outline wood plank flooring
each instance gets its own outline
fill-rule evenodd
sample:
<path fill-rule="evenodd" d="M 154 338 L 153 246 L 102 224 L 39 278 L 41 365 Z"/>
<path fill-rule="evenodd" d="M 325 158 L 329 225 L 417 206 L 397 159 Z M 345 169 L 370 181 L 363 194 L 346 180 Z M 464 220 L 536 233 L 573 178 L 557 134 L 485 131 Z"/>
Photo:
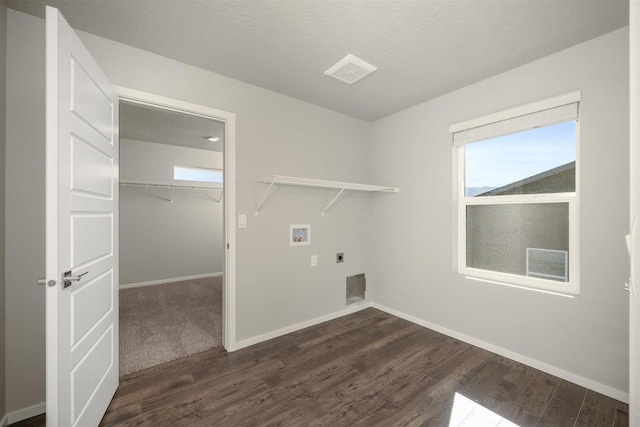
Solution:
<path fill-rule="evenodd" d="M 628 426 L 628 405 L 516 362 L 421 327 L 372 308 L 228 354 L 221 347 L 121 377 L 120 386 L 100 426 L 448 426 L 453 411 L 465 410 L 467 426 L 498 425 L 495 416 L 491 424 L 479 419 L 485 408 L 519 426 Z M 464 400 L 468 403 L 465 409 L 458 404 Z M 474 402 L 456 396 L 456 392 Z M 45 424 L 14 424 L 36 426 Z"/>

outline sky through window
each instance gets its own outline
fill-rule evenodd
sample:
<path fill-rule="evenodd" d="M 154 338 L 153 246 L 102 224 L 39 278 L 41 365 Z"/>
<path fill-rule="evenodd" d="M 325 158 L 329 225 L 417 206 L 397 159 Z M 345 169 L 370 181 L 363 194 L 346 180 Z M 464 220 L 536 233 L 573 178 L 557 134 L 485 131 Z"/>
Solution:
<path fill-rule="evenodd" d="M 498 188 L 568 163 L 576 160 L 576 121 L 571 121 L 468 144 L 465 147 L 465 188 Z"/>

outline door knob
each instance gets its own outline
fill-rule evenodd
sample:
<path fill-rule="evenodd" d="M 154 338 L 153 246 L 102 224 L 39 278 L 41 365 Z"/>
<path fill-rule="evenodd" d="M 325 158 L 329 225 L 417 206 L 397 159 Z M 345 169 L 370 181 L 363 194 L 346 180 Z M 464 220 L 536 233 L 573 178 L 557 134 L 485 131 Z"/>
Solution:
<path fill-rule="evenodd" d="M 56 285 L 54 284 L 56 284 L 55 280 L 51 280 L 47 282 L 45 277 L 44 277 L 37 280 L 37 285 L 38 285 L 42 286 L 46 284 L 51 287 Z"/>

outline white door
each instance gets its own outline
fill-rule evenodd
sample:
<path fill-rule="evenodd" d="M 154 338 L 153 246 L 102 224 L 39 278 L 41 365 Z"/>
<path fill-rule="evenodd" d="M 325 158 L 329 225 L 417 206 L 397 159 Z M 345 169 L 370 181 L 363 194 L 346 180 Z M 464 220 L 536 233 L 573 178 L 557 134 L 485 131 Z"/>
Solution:
<path fill-rule="evenodd" d="M 632 243 L 630 296 L 630 426 L 640 426 L 640 1 L 630 1 L 630 111 L 631 127 L 630 131 L 631 141 L 631 211 L 632 227 L 631 237 Z"/>
<path fill-rule="evenodd" d="M 47 384 L 46 397 L 47 427 L 90 426 L 98 425 L 118 385 L 118 108 L 117 94 L 95 61 L 57 9 L 47 7 L 46 14 L 46 309 L 46 360 Z M 64 282 L 65 271 L 72 279 Z"/>

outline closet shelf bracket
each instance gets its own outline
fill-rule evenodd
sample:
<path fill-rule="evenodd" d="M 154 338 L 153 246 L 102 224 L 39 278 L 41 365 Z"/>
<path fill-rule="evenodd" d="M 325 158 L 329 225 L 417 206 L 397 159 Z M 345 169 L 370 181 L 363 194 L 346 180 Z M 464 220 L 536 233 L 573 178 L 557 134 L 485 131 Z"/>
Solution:
<path fill-rule="evenodd" d="M 126 180 L 122 180 L 118 183 L 123 187 L 141 187 L 149 189 L 149 188 L 170 189 L 170 194 L 168 199 L 163 197 L 163 199 L 173 203 L 174 193 L 177 190 L 194 190 L 205 191 L 220 190 L 220 195 L 217 199 L 212 195 L 212 199 L 219 203 L 222 199 L 223 195 L 223 186 L 197 186 L 193 185 L 171 184 L 166 184 L 140 181 Z"/>
<path fill-rule="evenodd" d="M 261 201 L 258 205 L 255 212 L 255 216 L 258 216 L 259 214 L 260 209 L 263 207 L 272 188 L 275 183 L 276 177 L 274 177 L 269 186 Z"/>
<path fill-rule="evenodd" d="M 325 208 L 322 212 L 322 216 L 337 202 L 345 190 L 367 192 L 380 192 L 395 193 L 399 192 L 399 188 L 342 182 L 331 181 L 287 176 L 274 175 L 272 178 L 262 180 L 258 182 L 270 184 L 262 199 L 256 208 L 255 215 L 258 216 L 260 211 L 267 201 L 274 185 L 286 185 L 308 187 L 335 189 L 341 190 L 337 194 Z"/>
<path fill-rule="evenodd" d="M 216 199 L 213 195 L 211 196 L 213 200 L 214 199 L 217 203 L 220 203 L 223 197 L 224 190 L 222 189 L 221 189 L 219 197 Z"/>
<path fill-rule="evenodd" d="M 337 194 L 325 208 L 322 212 L 322 216 L 324 216 L 327 211 L 333 206 L 340 196 L 345 190 L 345 188 L 342 188 Z"/>

